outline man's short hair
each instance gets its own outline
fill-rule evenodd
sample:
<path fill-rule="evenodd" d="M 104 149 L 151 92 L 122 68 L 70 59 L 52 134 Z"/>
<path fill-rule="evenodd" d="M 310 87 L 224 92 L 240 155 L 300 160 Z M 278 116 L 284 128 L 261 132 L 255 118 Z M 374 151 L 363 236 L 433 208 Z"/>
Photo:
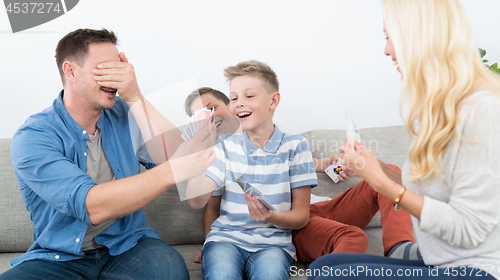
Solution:
<path fill-rule="evenodd" d="M 230 100 L 229 99 L 225 94 L 220 91 L 217 90 L 209 87 L 201 87 L 188 95 L 185 101 L 185 111 L 190 118 L 194 112 L 191 112 L 191 106 L 193 101 L 199 97 L 200 97 L 205 94 L 210 94 L 220 101 L 224 102 L 225 105 L 228 105 Z"/>
<path fill-rule="evenodd" d="M 264 86 L 269 93 L 278 92 L 279 90 L 279 84 L 276 73 L 272 70 L 270 66 L 265 63 L 254 60 L 247 61 L 241 62 L 234 66 L 230 66 L 224 69 L 224 75 L 230 83 L 234 78 L 241 76 L 247 75 L 255 77 L 258 77 L 263 80 Z"/>
<path fill-rule="evenodd" d="M 82 67 L 88 54 L 88 46 L 92 43 L 111 43 L 115 45 L 117 44 L 117 37 L 113 32 L 105 29 L 100 30 L 86 29 L 79 29 L 69 33 L 60 40 L 57 46 L 55 55 L 56 61 L 63 84 L 65 83 L 64 72 L 62 66 L 65 61 L 71 61 L 76 63 Z"/>

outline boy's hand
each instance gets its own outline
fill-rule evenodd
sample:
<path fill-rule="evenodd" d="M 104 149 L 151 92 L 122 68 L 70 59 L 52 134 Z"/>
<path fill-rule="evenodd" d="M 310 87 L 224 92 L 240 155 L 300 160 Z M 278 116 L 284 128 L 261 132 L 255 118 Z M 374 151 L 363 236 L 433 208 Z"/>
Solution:
<path fill-rule="evenodd" d="M 259 222 L 266 222 L 273 215 L 273 211 L 270 210 L 265 207 L 258 199 L 253 196 L 249 194 L 245 194 L 245 199 L 246 199 L 250 215 L 252 220 Z"/>
<path fill-rule="evenodd" d="M 343 171 L 341 171 L 338 176 L 337 176 L 340 182 L 343 182 L 347 180 L 347 178 L 348 180 L 350 176 L 348 175 Z M 344 166 L 343 169 L 344 171 Z"/>
<path fill-rule="evenodd" d="M 193 262 L 196 263 L 201 263 L 201 257 L 202 253 L 201 251 L 197 251 L 194 256 Z"/>
<path fill-rule="evenodd" d="M 332 164 L 337 162 L 339 158 L 339 156 L 335 154 L 336 155 L 331 156 L 330 158 L 318 159 L 313 158 L 313 163 L 315 164 L 315 168 L 316 172 L 325 172 L 325 169 Z"/>

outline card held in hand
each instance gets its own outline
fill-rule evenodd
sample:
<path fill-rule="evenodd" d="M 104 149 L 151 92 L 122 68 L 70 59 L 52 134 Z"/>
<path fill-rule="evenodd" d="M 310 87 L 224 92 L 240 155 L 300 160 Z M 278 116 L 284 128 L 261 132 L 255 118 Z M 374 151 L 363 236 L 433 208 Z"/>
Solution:
<path fill-rule="evenodd" d="M 359 130 L 357 128 L 353 120 L 349 111 L 346 111 L 346 130 L 347 138 L 351 147 L 354 149 L 354 140 L 355 140 L 359 143 L 361 142 Z"/>
<path fill-rule="evenodd" d="M 192 137 L 201 129 L 210 123 L 213 122 L 213 118 L 214 110 L 213 108 L 210 110 L 205 107 L 203 108 L 198 110 L 194 112 L 194 113 L 189 120 L 186 128 L 182 134 L 181 137 L 186 141 L 188 140 Z"/>
<path fill-rule="evenodd" d="M 343 167 L 341 163 L 341 158 L 339 158 L 339 160 L 335 163 L 332 164 L 325 169 L 325 173 L 335 182 L 333 183 L 338 183 L 339 181 L 338 177 L 342 171 L 342 167 Z"/>
<path fill-rule="evenodd" d="M 264 206 L 270 210 L 276 211 L 275 207 L 271 204 L 269 200 L 258 190 L 249 183 L 238 178 L 236 180 L 238 184 L 242 189 L 244 193 L 247 193 L 257 198 Z"/>

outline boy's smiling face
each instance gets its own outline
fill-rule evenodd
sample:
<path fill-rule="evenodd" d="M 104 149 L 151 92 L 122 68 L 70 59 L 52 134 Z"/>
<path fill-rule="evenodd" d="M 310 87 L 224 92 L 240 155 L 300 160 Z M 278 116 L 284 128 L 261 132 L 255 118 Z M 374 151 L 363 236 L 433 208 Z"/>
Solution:
<path fill-rule="evenodd" d="M 279 102 L 279 92 L 268 93 L 261 78 L 246 75 L 233 78 L 230 84 L 230 112 L 240 121 L 242 129 L 250 134 L 261 136 L 268 134 L 270 129 L 271 135 L 274 128 L 272 121 L 273 112 Z M 278 95 L 277 100 L 276 95 Z"/>

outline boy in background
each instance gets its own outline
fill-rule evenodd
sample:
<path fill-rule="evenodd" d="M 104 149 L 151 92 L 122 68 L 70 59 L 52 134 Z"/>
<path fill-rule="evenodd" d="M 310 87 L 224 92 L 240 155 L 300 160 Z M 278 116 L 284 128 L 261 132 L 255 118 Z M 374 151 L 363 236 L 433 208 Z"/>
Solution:
<path fill-rule="evenodd" d="M 247 61 L 225 69 L 225 75 L 230 82 L 230 111 L 240 122 L 243 133 L 221 135 L 214 149 L 218 158 L 206 172 L 206 176 L 200 176 L 188 182 L 188 202 L 192 208 L 198 209 L 206 205 L 212 196 L 220 196 L 220 216 L 212 225 L 212 229 L 208 234 L 202 252 L 201 262 L 204 279 L 228 279 L 235 275 L 241 275 L 246 279 L 288 279 L 289 269 L 295 258 L 295 248 L 292 243 L 291 230 L 305 227 L 309 218 L 310 189 L 318 184 L 309 144 L 304 137 L 284 134 L 272 123 L 272 116 L 280 101 L 279 85 L 275 72 L 267 65 L 257 61 Z M 276 210 L 269 210 L 258 200 L 249 194 L 245 194 L 236 182 L 237 177 L 251 184 L 265 196 Z"/>

